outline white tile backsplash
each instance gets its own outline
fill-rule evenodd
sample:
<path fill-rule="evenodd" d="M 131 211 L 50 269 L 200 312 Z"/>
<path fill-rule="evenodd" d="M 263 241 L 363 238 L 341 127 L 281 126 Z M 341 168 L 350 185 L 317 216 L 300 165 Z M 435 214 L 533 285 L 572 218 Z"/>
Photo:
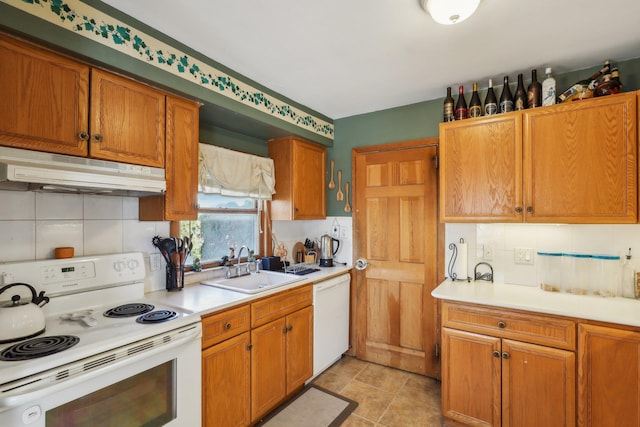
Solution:
<path fill-rule="evenodd" d="M 35 219 L 36 205 L 34 192 L 4 191 L 0 191 L 0 220 L 31 220 Z"/>
<path fill-rule="evenodd" d="M 123 219 L 123 197 L 101 196 L 93 196 L 89 195 L 84 197 L 84 219 L 94 220 L 95 219 Z"/>
<path fill-rule="evenodd" d="M 51 193 L 35 193 L 36 220 L 83 220 L 83 196 L 79 195 L 75 195 Z"/>
<path fill-rule="evenodd" d="M 92 254 L 90 255 L 117 253 L 123 252 L 124 243 L 123 224 L 123 220 L 84 220 L 84 246 L 85 254 Z"/>
<path fill-rule="evenodd" d="M 28 260 L 32 260 L 36 258 L 36 233 L 35 222 L 27 220 L 25 221 L 14 220 L 12 221 L 0 220 L 0 262 L 6 262 Z"/>
<path fill-rule="evenodd" d="M 84 225 L 82 220 L 37 220 L 35 223 L 35 254 L 37 260 L 54 258 L 54 249 L 57 247 L 74 247 L 75 256 L 82 256 L 85 250 L 83 241 L 84 231 Z"/>

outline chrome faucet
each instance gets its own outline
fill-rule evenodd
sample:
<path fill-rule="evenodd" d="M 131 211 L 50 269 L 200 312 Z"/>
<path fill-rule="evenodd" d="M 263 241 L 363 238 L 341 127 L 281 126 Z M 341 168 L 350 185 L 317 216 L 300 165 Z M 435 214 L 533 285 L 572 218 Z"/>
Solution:
<path fill-rule="evenodd" d="M 249 250 L 247 246 L 243 245 L 238 251 L 237 260 L 235 267 L 232 264 L 228 266 L 225 275 L 226 278 L 238 277 L 239 276 L 250 275 L 249 266 L 250 262 L 241 263 L 241 256 L 243 249 Z"/>
<path fill-rule="evenodd" d="M 242 245 L 238 251 L 237 260 L 237 264 L 239 265 L 241 261 L 241 255 L 244 248 L 245 250 L 246 248 L 247 254 L 249 250 L 247 246 L 245 245 Z"/>

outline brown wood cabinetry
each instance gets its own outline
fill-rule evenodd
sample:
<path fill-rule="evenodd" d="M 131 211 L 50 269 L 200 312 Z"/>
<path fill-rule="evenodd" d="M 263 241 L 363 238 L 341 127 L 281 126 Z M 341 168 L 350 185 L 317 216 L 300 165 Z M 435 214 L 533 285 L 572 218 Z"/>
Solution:
<path fill-rule="evenodd" d="M 172 96 L 166 96 L 166 159 L 165 172 L 167 187 L 165 195 L 161 195 L 139 198 L 139 214 L 140 220 L 167 221 L 197 219 L 198 154 L 199 108 L 201 104 Z"/>
<path fill-rule="evenodd" d="M 273 220 L 297 220 L 320 219 L 326 218 L 326 193 L 325 186 L 326 164 L 326 148 L 311 143 L 294 137 L 269 140 L 269 155 L 274 161 L 276 177 L 276 192 L 271 203 L 271 214 Z"/>
<path fill-rule="evenodd" d="M 210 427 L 242 427 L 250 424 L 251 403 L 250 394 L 251 373 L 250 328 L 250 310 L 248 304 L 227 311 L 203 318 L 202 388 L 203 426 Z"/>
<path fill-rule="evenodd" d="M 552 425 L 575 426 L 575 323 L 570 320 L 513 311 L 492 309 L 470 305 L 444 302 L 442 306 L 442 411 L 446 418 L 466 425 L 489 426 L 531 426 Z"/>
<path fill-rule="evenodd" d="M 578 373 L 578 425 L 585 427 L 597 427 L 640 426 L 640 346 L 640 333 L 637 329 L 633 330 L 603 326 L 581 324 L 578 329 L 579 340 Z"/>
<path fill-rule="evenodd" d="M 313 314 L 311 285 L 308 285 L 264 299 L 252 304 L 252 323 L 254 327 L 251 332 L 252 352 L 251 366 L 252 380 L 251 384 L 252 408 L 252 421 L 257 421 L 285 399 L 303 386 L 305 381 L 313 375 Z M 267 314 L 256 321 L 256 314 L 261 312 Z M 305 308 L 298 308 L 301 304 Z"/>
<path fill-rule="evenodd" d="M 0 145 L 79 156 L 88 156 L 89 118 L 89 66 L 0 33 L 0 91 L 2 98 L 0 105 Z"/>
<path fill-rule="evenodd" d="M 440 124 L 440 216 L 442 222 L 508 222 L 637 223 L 637 102 L 635 92 L 601 98 L 511 113 L 504 115 Z"/>

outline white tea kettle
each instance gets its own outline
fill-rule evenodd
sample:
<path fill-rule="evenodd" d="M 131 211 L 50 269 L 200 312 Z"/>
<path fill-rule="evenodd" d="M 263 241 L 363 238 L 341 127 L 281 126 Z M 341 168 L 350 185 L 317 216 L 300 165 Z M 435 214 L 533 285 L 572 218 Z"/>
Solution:
<path fill-rule="evenodd" d="M 333 257 L 337 252 L 340 246 L 340 240 L 333 238 L 330 235 L 326 234 L 320 237 L 319 245 L 320 255 L 319 266 L 324 267 L 333 267 Z M 333 247 L 334 242 L 338 244 L 334 251 Z"/>
<path fill-rule="evenodd" d="M 25 286 L 29 288 L 33 297 L 30 302 L 20 302 L 20 295 L 12 295 L 10 303 L 0 307 L 0 339 L 0 343 L 6 343 L 34 337 L 45 331 L 45 317 L 44 312 L 41 307 L 49 301 L 48 297 L 44 296 L 44 291 L 41 291 L 39 295 L 36 295 L 36 290 L 30 285 L 23 283 L 15 283 L 4 286 L 0 290 L 0 294 L 15 286 Z"/>

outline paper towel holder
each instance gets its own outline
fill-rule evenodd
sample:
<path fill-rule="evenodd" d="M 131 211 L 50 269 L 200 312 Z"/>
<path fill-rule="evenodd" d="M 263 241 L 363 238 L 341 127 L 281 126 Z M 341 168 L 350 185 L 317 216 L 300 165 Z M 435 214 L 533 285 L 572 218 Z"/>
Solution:
<path fill-rule="evenodd" d="M 452 254 L 448 266 L 448 270 L 449 278 L 453 281 L 464 281 L 471 282 L 471 277 L 459 278 L 457 277 L 457 273 L 455 273 L 455 264 L 457 260 L 458 253 L 458 249 L 455 243 L 450 243 L 449 248 L 452 252 Z M 465 243 L 463 238 L 460 238 L 459 244 Z"/>

